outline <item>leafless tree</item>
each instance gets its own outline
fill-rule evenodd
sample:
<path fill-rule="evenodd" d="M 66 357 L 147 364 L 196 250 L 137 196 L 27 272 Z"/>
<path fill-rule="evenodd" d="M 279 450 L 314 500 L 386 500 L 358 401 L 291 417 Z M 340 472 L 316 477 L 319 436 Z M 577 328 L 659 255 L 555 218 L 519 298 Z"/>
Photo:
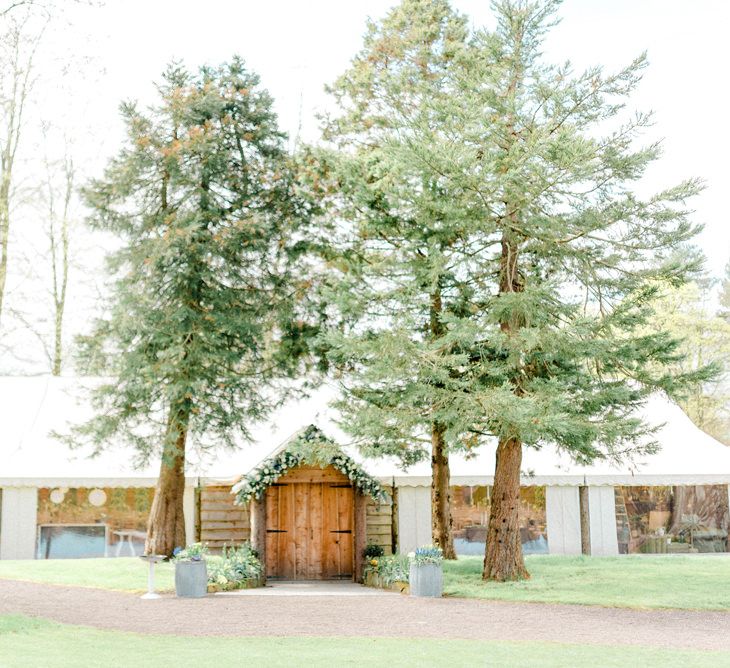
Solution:
<path fill-rule="evenodd" d="M 65 312 L 70 262 L 70 241 L 72 209 L 75 181 L 75 169 L 72 154 L 67 143 L 64 155 L 60 160 L 53 162 L 46 157 L 44 161 L 46 174 L 42 200 L 45 204 L 47 217 L 45 229 L 50 260 L 51 284 L 51 294 L 53 310 L 53 327 L 52 346 L 44 344 L 45 351 L 51 365 L 52 375 L 60 375 L 63 363 L 63 325 Z M 48 135 L 44 126 L 44 138 Z"/>
<path fill-rule="evenodd" d="M 23 128 L 24 112 L 34 81 L 33 66 L 35 56 L 45 28 L 45 23 L 39 29 L 29 14 L 12 14 L 3 21 L 5 29 L 0 34 L 0 321 L 2 317 L 8 269 L 13 187 L 13 173 Z"/>

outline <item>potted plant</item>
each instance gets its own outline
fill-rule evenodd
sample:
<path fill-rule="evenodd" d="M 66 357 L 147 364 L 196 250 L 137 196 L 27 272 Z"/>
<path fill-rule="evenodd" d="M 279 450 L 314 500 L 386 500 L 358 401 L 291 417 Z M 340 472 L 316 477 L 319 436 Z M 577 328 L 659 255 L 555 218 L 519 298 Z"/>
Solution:
<path fill-rule="evenodd" d="M 443 574 L 442 569 L 443 555 L 442 550 L 438 547 L 432 545 L 418 548 L 415 552 L 410 564 L 409 581 L 411 595 L 423 597 L 441 597 L 443 590 Z"/>
<path fill-rule="evenodd" d="M 201 543 L 196 543 L 184 548 L 175 548 L 173 555 L 175 563 L 175 589 L 177 597 L 189 597 L 194 598 L 203 597 L 207 594 L 208 576 L 205 556 L 208 552 L 207 547 Z"/>
<path fill-rule="evenodd" d="M 221 555 L 207 557 L 206 563 L 208 572 L 208 593 L 245 588 L 264 587 L 263 569 L 257 553 L 251 547 L 248 542 L 238 547 L 223 548 Z"/>
<path fill-rule="evenodd" d="M 384 556 L 384 550 L 381 546 L 374 544 L 368 544 L 363 552 L 366 566 L 364 572 L 364 584 L 367 586 L 379 586 L 378 579 L 378 571 L 379 559 Z"/>

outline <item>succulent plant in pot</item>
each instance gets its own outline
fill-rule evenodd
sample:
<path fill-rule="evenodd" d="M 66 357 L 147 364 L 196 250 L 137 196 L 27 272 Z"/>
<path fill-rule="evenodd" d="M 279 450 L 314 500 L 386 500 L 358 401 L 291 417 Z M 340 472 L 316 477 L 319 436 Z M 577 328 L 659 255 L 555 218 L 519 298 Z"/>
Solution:
<path fill-rule="evenodd" d="M 174 548 L 173 557 L 175 564 L 175 589 L 177 597 L 189 597 L 194 598 L 203 597 L 207 594 L 208 576 L 205 557 L 208 552 L 207 547 L 201 543 L 196 543 L 184 548 Z"/>
<path fill-rule="evenodd" d="M 425 597 L 441 597 L 443 590 L 443 574 L 442 570 L 443 556 L 442 550 L 438 547 L 431 545 L 418 548 L 415 552 L 411 561 L 409 577 L 411 595 Z"/>

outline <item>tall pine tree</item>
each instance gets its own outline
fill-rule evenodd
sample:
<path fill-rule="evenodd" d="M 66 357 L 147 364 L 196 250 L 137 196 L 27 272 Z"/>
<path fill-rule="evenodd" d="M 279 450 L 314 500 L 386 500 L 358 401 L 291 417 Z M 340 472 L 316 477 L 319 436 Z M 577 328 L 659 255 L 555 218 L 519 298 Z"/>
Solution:
<path fill-rule="evenodd" d="M 451 448 L 474 448 L 496 441 L 496 461 L 483 578 L 502 581 L 528 577 L 521 550 L 518 513 L 522 451 L 551 442 L 578 461 L 621 460 L 652 449 L 650 427 L 635 416 L 649 393 L 658 390 L 677 392 L 705 375 L 704 369 L 675 373 L 680 343 L 664 330 L 646 331 L 659 286 L 681 284 L 697 267 L 694 254 L 683 251 L 698 229 L 690 223 L 685 201 L 698 192 L 699 184 L 691 179 L 643 200 L 634 186 L 660 153 L 658 145 L 639 146 L 638 138 L 652 117 L 623 110 L 646 64 L 643 56 L 613 75 L 597 67 L 576 76 L 569 65 L 544 64 L 540 49 L 560 3 L 556 1 L 501 0 L 492 4 L 499 23 L 495 32 L 480 31 L 465 37 L 461 20 L 457 39 L 439 38 L 438 61 L 431 58 L 434 31 L 410 29 L 416 17 L 449 10 L 440 0 L 404 0 L 394 25 L 414 41 L 403 55 L 396 38 L 370 43 L 339 90 L 349 117 L 368 111 L 339 164 L 344 218 L 356 224 L 344 230 L 339 303 L 344 314 L 359 314 L 356 325 L 330 337 L 334 358 L 350 364 L 351 377 L 343 408 L 352 428 L 378 450 L 417 454 L 417 438 L 429 423 Z M 376 93 L 370 98 L 351 94 L 359 88 Z M 411 75 L 420 68 L 422 81 Z"/>
<path fill-rule="evenodd" d="M 478 32 L 458 77 L 460 81 L 452 109 L 457 140 L 420 157 L 442 174 L 451 187 L 462 186 L 462 207 L 481 211 L 479 228 L 470 231 L 479 247 L 471 272 L 475 285 L 493 286 L 472 303 L 478 316 L 470 329 L 454 323 L 454 337 L 471 361 L 464 368 L 465 396 L 459 400 L 463 411 L 474 419 L 474 432 L 497 437 L 496 464 L 483 575 L 485 579 L 508 580 L 528 577 L 521 551 L 518 511 L 522 449 L 552 442 L 579 461 L 621 460 L 652 448 L 649 428 L 636 415 L 648 394 L 659 389 L 676 393 L 706 373 L 703 369 L 684 374 L 671 370 L 681 353 L 676 339 L 663 330 L 648 333 L 644 327 L 661 284 L 681 284 L 697 267 L 694 254 L 682 251 L 698 230 L 690 223 L 685 201 L 697 193 L 700 185 L 692 179 L 642 200 L 634 187 L 660 153 L 658 144 L 638 145 L 640 134 L 651 123 L 651 115 L 625 113 L 625 103 L 638 84 L 647 61 L 641 56 L 618 73 L 606 74 L 599 66 L 574 75 L 569 64 L 554 66 L 543 62 L 541 47 L 547 31 L 553 26 L 560 1 L 500 0 L 492 4 L 499 23 L 495 33 Z"/>
<path fill-rule="evenodd" d="M 186 446 L 193 437 L 198 447 L 233 446 L 250 438 L 249 425 L 265 418 L 283 397 L 284 379 L 295 374 L 310 331 L 303 318 L 308 306 L 306 227 L 315 205 L 299 186 L 295 167 L 283 149 L 284 135 L 278 130 L 272 99 L 238 57 L 227 64 L 193 73 L 179 66 L 169 67 L 159 87 L 159 104 L 143 112 L 131 103 L 121 107 L 127 130 L 127 144 L 111 162 L 103 178 L 91 183 L 85 191 L 93 229 L 114 233 L 122 242 L 109 261 L 114 277 L 109 319 L 100 323 L 85 349 L 106 352 L 113 380 L 95 391 L 96 417 L 76 431 L 102 448 L 114 442 L 128 442 L 137 449 L 140 460 L 161 457 L 160 473 L 148 525 L 146 553 L 168 554 L 185 542 L 183 510 Z"/>
<path fill-rule="evenodd" d="M 465 17 L 454 12 L 446 0 L 405 0 L 380 23 L 370 23 L 362 51 L 331 89 L 340 111 L 327 121 L 325 137 L 342 150 L 333 160 L 339 188 L 338 213 L 344 223 L 334 265 L 343 271 L 333 298 L 344 317 L 345 327 L 329 337 L 330 360 L 349 369 L 343 377 L 344 398 L 339 405 L 345 426 L 371 455 L 393 454 L 408 464 L 430 454 L 432 467 L 432 536 L 447 558 L 454 558 L 448 451 L 464 445 L 452 428 L 449 347 L 445 340 L 448 319 L 462 308 L 464 283 L 448 266 L 448 251 L 459 238 L 465 212 L 451 206 L 449 193 L 429 166 L 413 161 L 407 144 L 418 139 L 407 129 L 419 123 L 440 123 L 424 102 L 450 96 L 450 67 L 464 47 L 468 33 Z"/>

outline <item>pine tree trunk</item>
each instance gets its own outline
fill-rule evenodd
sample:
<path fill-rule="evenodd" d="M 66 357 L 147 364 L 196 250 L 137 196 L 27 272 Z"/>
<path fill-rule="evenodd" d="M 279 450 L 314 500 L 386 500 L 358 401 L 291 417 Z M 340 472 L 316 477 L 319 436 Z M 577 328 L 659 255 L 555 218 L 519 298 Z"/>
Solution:
<path fill-rule="evenodd" d="M 158 481 L 156 486 L 154 499 L 148 520 L 145 554 L 157 554 L 171 556 L 175 547 L 185 547 L 186 543 L 183 503 L 185 487 L 185 450 L 187 431 L 187 419 L 182 420 L 171 420 L 171 429 L 177 430 L 177 438 L 169 438 L 163 452 Z"/>
<path fill-rule="evenodd" d="M 526 579 L 530 577 L 524 563 L 522 552 L 518 512 L 520 489 L 520 472 L 522 456 L 522 443 L 518 438 L 500 439 L 496 454 L 496 465 L 485 552 L 483 579 L 499 581 Z M 523 292 L 524 282 L 519 271 L 518 262 L 519 248 L 508 232 L 503 236 L 500 272 L 500 294 Z M 522 326 L 520 319 L 511 317 L 500 323 L 501 331 L 511 338 Z M 513 379 L 514 393 L 521 397 L 523 393 L 518 375 Z M 511 217 L 516 221 L 516 214 Z"/>
<path fill-rule="evenodd" d="M 495 474 L 487 536 L 486 550 L 483 576 L 484 580 L 507 581 L 525 579 L 530 577 L 523 560 L 519 522 L 519 512 L 520 472 L 522 456 L 522 444 L 516 439 L 500 440 L 497 450 Z"/>
<path fill-rule="evenodd" d="M 451 504 L 450 473 L 448 457 L 445 450 L 444 429 L 442 425 L 432 424 L 432 479 L 431 494 L 432 516 L 432 536 L 433 544 L 441 547 L 445 559 L 456 559 L 453 542 Z"/>
<path fill-rule="evenodd" d="M 450 474 L 448 455 L 444 438 L 445 426 L 434 421 L 431 425 L 432 455 L 431 511 L 432 521 L 432 543 L 442 548 L 444 559 L 456 559 L 453 543 L 451 505 Z M 445 330 L 441 317 L 443 308 L 441 290 L 437 289 L 431 294 L 430 317 L 430 330 L 432 340 L 437 340 L 444 336 Z"/>

